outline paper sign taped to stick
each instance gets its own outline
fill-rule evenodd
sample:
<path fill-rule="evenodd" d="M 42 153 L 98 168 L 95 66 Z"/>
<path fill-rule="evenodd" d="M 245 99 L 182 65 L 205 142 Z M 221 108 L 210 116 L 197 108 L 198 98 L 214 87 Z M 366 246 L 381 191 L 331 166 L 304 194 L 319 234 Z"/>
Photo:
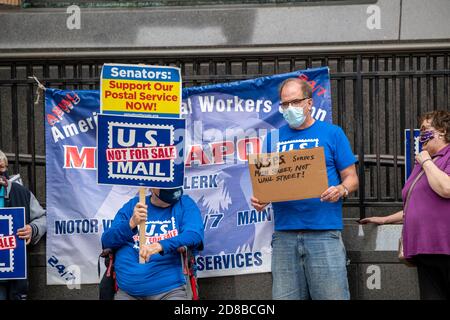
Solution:
<path fill-rule="evenodd" d="M 253 194 L 260 202 L 276 202 L 314 198 L 318 198 L 328 187 L 328 180 L 323 147 L 314 148 L 275 153 L 257 154 L 249 154 L 249 167 L 253 190 Z"/>

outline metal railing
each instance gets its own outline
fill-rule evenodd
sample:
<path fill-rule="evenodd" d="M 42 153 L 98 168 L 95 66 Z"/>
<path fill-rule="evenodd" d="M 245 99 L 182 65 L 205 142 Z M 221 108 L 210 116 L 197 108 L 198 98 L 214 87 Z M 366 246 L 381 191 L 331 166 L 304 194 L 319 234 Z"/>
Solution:
<path fill-rule="evenodd" d="M 19 172 L 25 181 L 41 202 L 45 202 L 45 163 L 44 108 L 43 101 L 34 106 L 36 84 L 27 76 L 36 75 L 46 87 L 73 89 L 98 89 L 101 66 L 107 62 L 138 63 L 180 66 L 185 86 L 195 86 L 246 79 L 320 66 L 330 66 L 333 108 L 333 121 L 344 129 L 359 160 L 357 167 L 360 180 L 359 190 L 344 203 L 351 216 L 365 216 L 367 208 L 401 207 L 401 191 L 405 178 L 405 153 L 404 129 L 416 129 L 418 115 L 431 110 L 442 109 L 449 110 L 449 80 L 450 76 L 449 51 L 437 48 L 413 51 L 346 52 L 284 53 L 238 53 L 199 55 L 172 55 L 168 56 L 136 55 L 115 57 L 107 54 L 102 58 L 98 53 L 94 58 L 84 57 L 55 57 L 50 60 L 38 58 L 0 58 L 0 148 L 9 156 L 12 172 Z M 411 149 L 409 156 L 414 157 Z"/>

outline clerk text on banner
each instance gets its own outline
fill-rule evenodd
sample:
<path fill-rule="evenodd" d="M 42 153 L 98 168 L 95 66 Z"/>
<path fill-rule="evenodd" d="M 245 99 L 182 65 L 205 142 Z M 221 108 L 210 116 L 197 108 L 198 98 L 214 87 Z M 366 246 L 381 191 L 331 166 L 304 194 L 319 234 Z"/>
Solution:
<path fill-rule="evenodd" d="M 281 82 L 289 77 L 300 77 L 308 81 L 313 88 L 314 100 L 313 117 L 318 120 L 331 122 L 331 97 L 328 68 L 319 68 L 231 83 L 183 89 L 182 113 L 186 120 L 184 159 L 185 163 L 184 190 L 198 205 L 202 213 L 205 231 L 204 249 L 196 258 L 199 278 L 253 273 L 270 271 L 271 255 L 270 245 L 273 228 L 272 210 L 270 206 L 261 212 L 256 212 L 251 206 L 252 187 L 248 172 L 247 154 L 264 152 L 264 138 L 268 132 L 286 124 L 279 108 L 278 88 Z M 67 284 L 68 280 L 80 283 L 98 283 L 97 266 L 98 256 L 101 251 L 100 236 L 108 228 L 117 211 L 131 198 L 137 195 L 138 188 L 121 185 L 97 185 L 96 134 L 100 101 L 100 91 L 76 91 L 47 89 L 46 94 L 46 133 L 47 219 L 48 223 L 47 244 L 47 283 L 52 284 Z M 127 161 L 133 156 L 130 151 L 110 155 L 110 160 L 123 156 Z M 58 269 L 71 270 L 71 276 L 58 272 Z M 130 138 L 124 130 L 124 142 Z M 130 145 L 129 150 L 137 150 Z"/>
<path fill-rule="evenodd" d="M 102 69 L 100 85 L 101 85 L 101 113 L 108 114 L 120 114 L 135 113 L 151 115 L 156 115 L 159 117 L 178 117 L 180 112 L 181 96 L 181 78 L 180 69 L 174 67 L 136 65 L 114 64 L 105 64 Z"/>
<path fill-rule="evenodd" d="M 26 247 L 25 240 L 18 238 L 17 233 L 18 229 L 25 227 L 25 208 L 0 208 L 0 280 L 24 279 L 27 278 L 27 266 Z"/>

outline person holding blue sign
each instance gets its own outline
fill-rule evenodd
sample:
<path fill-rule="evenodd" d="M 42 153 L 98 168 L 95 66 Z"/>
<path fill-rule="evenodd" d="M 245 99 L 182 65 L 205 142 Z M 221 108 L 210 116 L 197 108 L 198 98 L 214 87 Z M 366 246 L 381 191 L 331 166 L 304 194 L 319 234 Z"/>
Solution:
<path fill-rule="evenodd" d="M 115 300 L 184 300 L 189 298 L 186 289 L 186 281 L 182 268 L 182 262 L 178 248 L 185 246 L 193 250 L 202 250 L 204 238 L 203 223 L 199 209 L 193 200 L 188 196 L 183 194 L 183 189 L 181 188 L 165 189 L 150 188 L 152 194 L 146 197 L 145 204 L 139 202 L 139 197 L 133 198 L 118 211 L 110 228 L 102 234 L 102 247 L 115 250 L 115 260 L 114 265 L 117 283 L 119 289 L 115 296 Z M 146 243 L 139 245 L 138 227 L 142 221 L 146 223 Z M 143 258 L 147 263 L 139 264 L 139 257 Z"/>
<path fill-rule="evenodd" d="M 360 220 L 361 224 L 373 223 L 378 225 L 403 222 L 403 258 L 411 264 L 416 264 L 418 273 L 420 297 L 423 300 L 450 300 L 450 112 L 442 110 L 427 113 L 421 116 L 420 139 L 422 150 L 416 157 L 415 166 L 402 191 L 403 203 L 403 210 L 384 217 L 371 217 Z"/>
<path fill-rule="evenodd" d="M 266 140 L 267 152 L 275 152 L 316 147 L 324 147 L 329 188 L 318 198 L 273 203 L 275 232 L 272 241 L 272 268 L 273 284 L 272 293 L 273 299 L 294 300 L 318 299 L 322 300 L 335 299 L 346 300 L 350 298 L 346 266 L 346 254 L 341 234 L 343 226 L 342 217 L 342 199 L 358 188 L 358 179 L 355 167 L 356 160 L 347 137 L 339 126 L 316 120 L 312 117 L 313 99 L 311 86 L 304 80 L 299 78 L 289 78 L 280 85 L 280 106 L 287 125 L 268 135 Z M 252 197 L 251 202 L 256 210 L 261 211 L 269 204 Z"/>
<path fill-rule="evenodd" d="M 15 182 L 11 182 L 7 172 L 8 164 L 8 160 L 5 154 L 0 149 L 0 207 L 5 207 L 10 208 L 17 207 L 21 207 L 25 208 L 25 217 L 26 225 L 17 231 L 17 237 L 26 241 L 27 246 L 30 243 L 34 245 L 39 241 L 46 232 L 46 212 L 41 206 L 33 193 L 23 186 Z M 0 281 L 0 300 L 22 300 L 27 299 L 28 291 L 28 279 L 21 279 L 19 280 L 14 280 Z"/>

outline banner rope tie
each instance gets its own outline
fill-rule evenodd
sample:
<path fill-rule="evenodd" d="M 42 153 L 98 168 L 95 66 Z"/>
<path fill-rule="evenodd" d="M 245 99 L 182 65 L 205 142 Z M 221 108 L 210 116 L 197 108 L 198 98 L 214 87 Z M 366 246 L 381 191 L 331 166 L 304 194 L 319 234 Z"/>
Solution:
<path fill-rule="evenodd" d="M 33 75 L 34 76 L 29 76 L 28 79 L 34 79 L 36 82 L 38 86 L 36 90 L 36 98 L 34 103 L 36 106 L 39 102 L 42 92 L 46 90 L 46 87 L 39 81 L 37 77 Z"/>

